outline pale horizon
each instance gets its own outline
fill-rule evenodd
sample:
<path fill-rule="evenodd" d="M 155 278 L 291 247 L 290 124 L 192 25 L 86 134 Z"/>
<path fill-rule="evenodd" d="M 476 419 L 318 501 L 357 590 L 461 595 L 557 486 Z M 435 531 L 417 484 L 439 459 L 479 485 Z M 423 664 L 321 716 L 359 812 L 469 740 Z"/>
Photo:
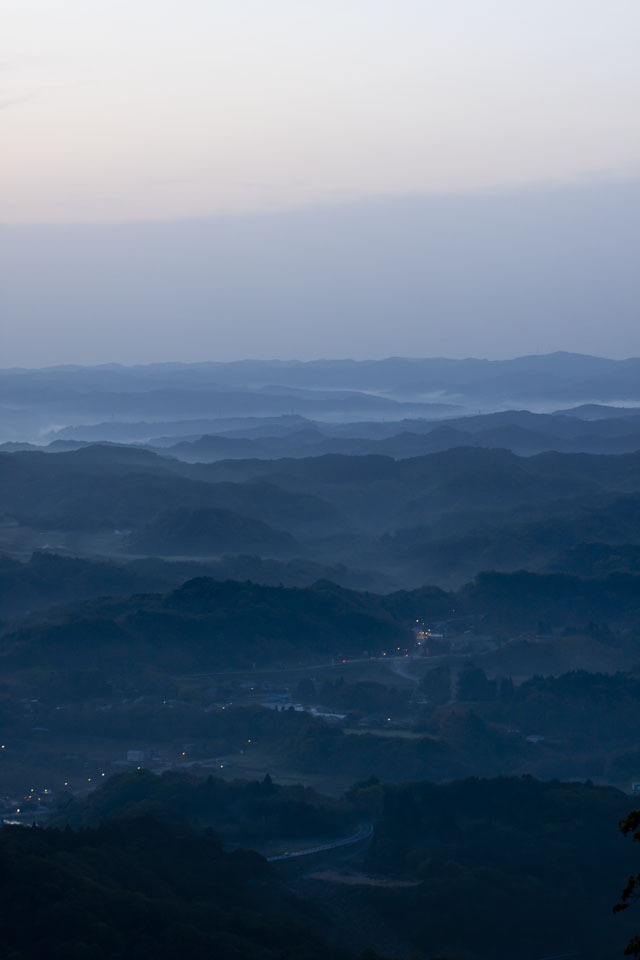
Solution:
<path fill-rule="evenodd" d="M 7 0 L 0 15 L 0 183 L 0 362 L 4 367 L 257 357 L 516 356 L 562 350 L 620 357 L 640 355 L 640 278 L 637 261 L 640 215 L 640 5 L 634 0 L 542 0 L 535 4 L 505 0 L 397 0 L 328 0 L 322 5 L 306 0 L 162 0 Z"/>
<path fill-rule="evenodd" d="M 498 359 L 561 350 L 621 358 L 640 354 L 640 273 L 637 268 L 640 180 L 477 195 L 417 196 L 366 201 L 279 213 L 120 224 L 0 226 L 1 299 L 0 352 L 2 367 L 121 362 L 125 364 L 206 359 L 226 361 L 242 356 L 289 358 L 419 356 L 490 356 Z"/>

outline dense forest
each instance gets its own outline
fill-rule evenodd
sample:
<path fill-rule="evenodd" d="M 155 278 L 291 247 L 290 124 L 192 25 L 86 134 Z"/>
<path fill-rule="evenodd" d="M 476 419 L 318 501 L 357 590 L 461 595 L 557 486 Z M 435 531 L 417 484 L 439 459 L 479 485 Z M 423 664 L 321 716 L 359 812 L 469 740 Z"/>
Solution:
<path fill-rule="evenodd" d="M 617 829 L 617 822 L 628 808 L 628 798 L 617 792 L 583 784 L 543 783 L 528 778 L 466 781 L 443 785 L 417 783 L 397 786 L 372 786 L 356 792 L 357 802 L 380 811 L 380 819 L 366 857 L 367 866 L 375 871 L 415 879 L 419 885 L 392 893 L 370 890 L 377 906 L 394 925 L 411 931 L 412 941 L 431 952 L 498 957 L 534 957 L 567 953 L 596 958 L 617 956 L 624 934 L 611 913 L 627 863 L 632 867 L 634 858 Z"/>
<path fill-rule="evenodd" d="M 200 831 L 147 817 L 113 820 L 94 829 L 80 831 L 10 827 L 0 830 L 3 950 L 13 960 L 30 960 L 46 954 L 61 960 L 114 957 L 135 960 L 158 958 L 225 956 L 237 960 L 326 960 L 353 960 L 349 951 L 327 945 L 312 929 L 309 907 L 292 899 L 285 888 L 277 883 L 265 860 L 257 854 L 240 850 L 227 854 L 212 831 Z"/>

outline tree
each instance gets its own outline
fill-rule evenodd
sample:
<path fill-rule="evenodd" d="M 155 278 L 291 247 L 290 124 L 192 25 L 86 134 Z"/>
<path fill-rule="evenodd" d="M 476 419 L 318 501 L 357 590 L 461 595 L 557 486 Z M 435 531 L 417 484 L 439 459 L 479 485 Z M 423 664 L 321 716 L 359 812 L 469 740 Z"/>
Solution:
<path fill-rule="evenodd" d="M 630 875 L 622 892 L 620 902 L 614 906 L 613 910 L 616 914 L 627 909 L 633 903 L 640 899 L 640 873 L 634 875 Z M 620 822 L 620 829 L 625 836 L 631 834 L 633 842 L 640 842 L 640 808 L 631 812 Z M 636 935 L 628 941 L 625 950 L 625 955 L 632 956 L 640 956 L 640 935 Z"/>

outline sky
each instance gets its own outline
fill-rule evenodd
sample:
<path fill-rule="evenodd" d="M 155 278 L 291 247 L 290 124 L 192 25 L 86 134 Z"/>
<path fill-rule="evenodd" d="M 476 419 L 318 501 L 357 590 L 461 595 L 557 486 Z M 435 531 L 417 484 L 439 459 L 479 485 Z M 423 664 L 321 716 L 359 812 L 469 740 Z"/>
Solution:
<path fill-rule="evenodd" d="M 621 355 L 640 352 L 636 272 L 625 244 L 634 244 L 640 174 L 640 4 L 635 0 L 322 0 L 54 0 L 4 0 L 0 12 L 0 290 L 2 365 L 188 359 L 257 356 L 513 353 L 561 348 Z M 585 240 L 585 222 L 599 235 Z"/>

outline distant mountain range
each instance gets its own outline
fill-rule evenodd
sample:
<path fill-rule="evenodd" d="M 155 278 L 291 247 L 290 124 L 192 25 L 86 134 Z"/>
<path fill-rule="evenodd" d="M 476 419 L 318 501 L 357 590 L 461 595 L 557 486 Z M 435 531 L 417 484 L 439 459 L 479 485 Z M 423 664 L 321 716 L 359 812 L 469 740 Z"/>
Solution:
<path fill-rule="evenodd" d="M 56 367 L 33 370 L 12 369 L 0 371 L 2 440 L 36 439 L 66 427 L 87 424 L 74 439 L 144 440 L 167 432 L 160 424 L 187 420 L 225 422 L 234 417 L 299 416 L 332 421 L 377 420 L 411 418 L 436 419 L 468 412 L 532 406 L 548 410 L 565 405 L 617 404 L 640 401 L 640 358 L 619 361 L 568 353 L 556 353 L 502 361 L 397 358 L 375 361 L 241 361 L 234 363 L 161 364 L 127 367 L 112 364 L 95 367 Z M 218 432 L 198 424 L 180 435 Z M 588 405 L 586 416 L 591 419 L 594 411 Z"/>
<path fill-rule="evenodd" d="M 520 455 L 527 456 L 551 450 L 570 453 L 628 453 L 640 449 L 640 409 L 590 405 L 573 411 L 544 414 L 518 410 L 443 419 L 415 419 L 329 423 L 298 416 L 236 418 L 225 421 L 178 421 L 174 423 L 106 423 L 81 427 L 68 427 L 58 432 L 58 438 L 43 446 L 12 441 L 0 445 L 0 449 L 9 452 L 34 449 L 56 452 L 77 449 L 91 442 L 107 440 L 111 442 L 141 442 L 146 438 L 145 446 L 188 462 L 209 462 L 228 459 L 273 459 L 331 454 L 362 455 L 378 454 L 399 459 L 465 446 L 508 449 Z M 155 428 L 166 431 L 163 436 L 150 436 Z"/>
<path fill-rule="evenodd" d="M 578 398 L 584 402 L 591 391 L 591 399 L 640 399 L 640 358 L 618 360 L 564 352 L 527 356 L 506 360 L 395 357 L 382 360 L 255 361 L 153 364 L 127 367 L 112 363 L 94 367 L 65 366 L 31 370 L 16 368 L 0 371 L 4 386 L 12 397 L 25 399 L 47 391 L 52 399 L 73 392 L 81 395 L 144 393 L 167 390 L 180 391 L 220 392 L 232 390 L 312 390 L 384 392 L 407 396 L 444 391 L 493 398 L 519 397 Z"/>
<path fill-rule="evenodd" d="M 555 450 L 559 452 L 626 453 L 640 449 L 640 412 L 625 407 L 625 414 L 588 419 L 562 414 L 536 414 L 525 411 L 509 411 L 437 421 L 415 420 L 379 423 L 356 423 L 337 425 L 307 421 L 291 425 L 288 434 L 281 427 L 275 436 L 239 428 L 220 434 L 208 434 L 171 443 L 165 438 L 160 442 L 152 440 L 149 445 L 190 462 L 207 462 L 226 459 L 297 457 L 331 454 L 363 455 L 378 454 L 401 459 L 463 446 L 507 449 L 524 456 Z"/>

